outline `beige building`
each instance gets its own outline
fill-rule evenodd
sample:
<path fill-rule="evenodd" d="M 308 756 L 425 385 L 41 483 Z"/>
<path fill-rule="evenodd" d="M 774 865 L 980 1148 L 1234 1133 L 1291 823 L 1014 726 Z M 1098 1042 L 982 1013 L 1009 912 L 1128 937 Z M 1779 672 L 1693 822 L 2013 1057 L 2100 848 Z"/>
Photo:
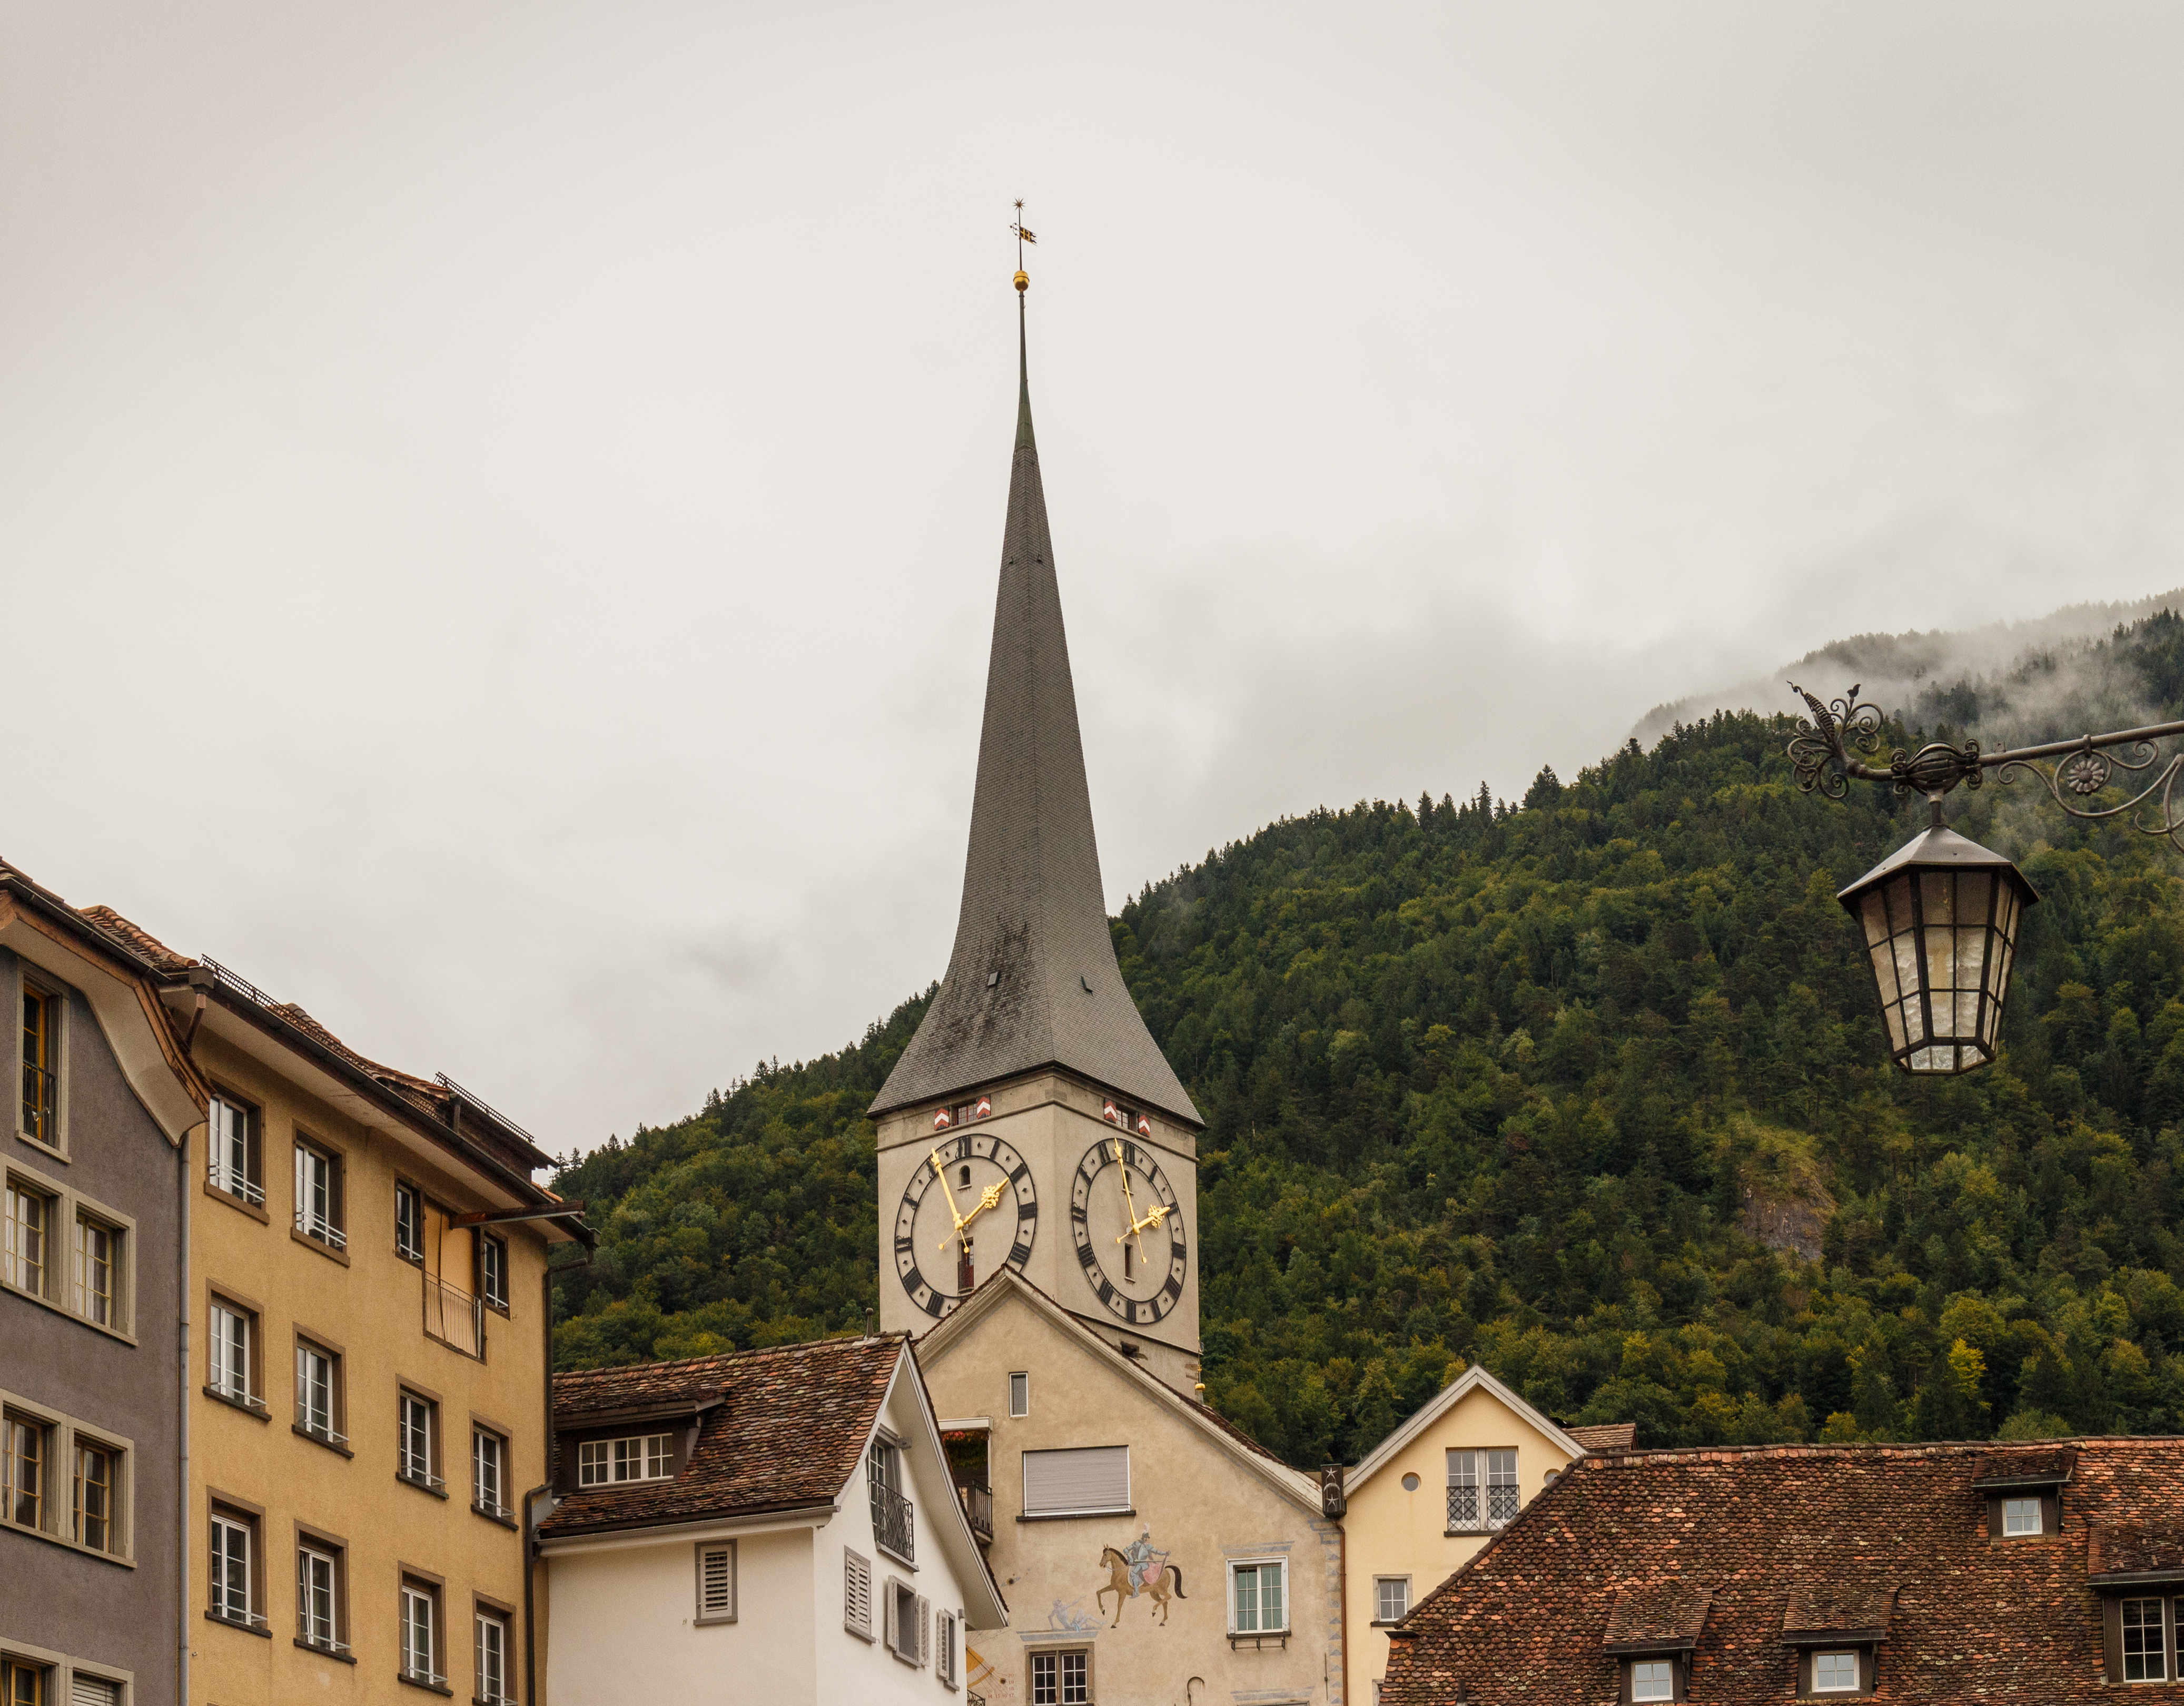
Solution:
<path fill-rule="evenodd" d="M 296 1006 L 277 1003 L 221 967 L 173 953 L 125 919 L 103 919 L 162 971 L 163 996 L 211 1094 L 210 1119 L 191 1137 L 187 1317 L 191 1387 L 187 1517 L 191 1572 L 190 1701 L 215 1706 L 415 1700 L 435 1692 L 495 1706 L 536 1698 L 526 1678 L 530 1642 L 526 1495 L 546 1484 L 549 1325 L 545 1280 L 549 1245 L 591 1235 L 531 1174 L 552 1163 L 522 1132 L 449 1081 L 418 1079 L 358 1056 Z"/>
<path fill-rule="evenodd" d="M 1344 1649 L 1358 1698 L 1376 1703 L 1389 1659 L 1388 1629 L 1477 1553 L 1529 1502 L 1588 1451 L 1628 1448 L 1635 1433 L 1631 1424 L 1567 1428 L 1558 1425 L 1479 1366 L 1453 1380 L 1346 1475 Z"/>

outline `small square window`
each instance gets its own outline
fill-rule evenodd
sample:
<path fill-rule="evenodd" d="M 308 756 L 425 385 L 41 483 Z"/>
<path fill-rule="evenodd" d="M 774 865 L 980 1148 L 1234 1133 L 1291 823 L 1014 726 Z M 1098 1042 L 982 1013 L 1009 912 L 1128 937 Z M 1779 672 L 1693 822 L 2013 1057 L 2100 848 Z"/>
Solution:
<path fill-rule="evenodd" d="M 1855 1651 L 1823 1651 L 1813 1654 L 1813 1692 L 1816 1693 L 1856 1693 L 1860 1688 L 1860 1670 L 1859 1654 Z"/>
<path fill-rule="evenodd" d="M 425 1239 L 425 1212 L 422 1194 L 413 1185 L 398 1183 L 396 1187 L 395 1214 L 396 1253 L 408 1262 L 422 1263 Z"/>
<path fill-rule="evenodd" d="M 1009 1374 L 1009 1415 L 1015 1419 L 1028 1417 L 1029 1404 L 1028 1390 L 1029 1378 L 1028 1371 L 1016 1371 Z"/>
<path fill-rule="evenodd" d="M 1375 1621 L 1390 1624 L 1399 1622 L 1407 1615 L 1409 1608 L 1411 1579 L 1407 1576 L 1380 1576 L 1375 1578 Z"/>
<path fill-rule="evenodd" d="M 2043 1532 L 2042 1500 L 2037 1497 L 2005 1498 L 2003 1502 L 2003 1532 L 2006 1536 L 2037 1536 Z"/>
<path fill-rule="evenodd" d="M 1674 1659 L 1633 1659 L 1630 1664 L 1630 1698 L 1633 1702 L 1668 1702 L 1675 1699 L 1675 1664 Z"/>
<path fill-rule="evenodd" d="M 1090 1659 L 1089 1651 L 1073 1650 L 1057 1652 L 1040 1652 L 1031 1654 L 1032 1706 L 1089 1706 Z"/>

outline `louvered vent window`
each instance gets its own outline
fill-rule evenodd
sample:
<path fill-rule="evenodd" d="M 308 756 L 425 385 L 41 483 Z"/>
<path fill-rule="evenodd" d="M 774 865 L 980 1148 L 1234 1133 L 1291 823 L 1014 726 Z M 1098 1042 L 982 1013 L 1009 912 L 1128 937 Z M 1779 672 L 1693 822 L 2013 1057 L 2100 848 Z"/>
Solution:
<path fill-rule="evenodd" d="M 872 1638 L 872 1565 L 869 1559 L 845 1547 L 845 1596 L 844 1624 L 850 1631 L 868 1641 Z"/>
<path fill-rule="evenodd" d="M 1023 1452 L 1024 1514 L 1030 1516 L 1128 1512 L 1130 1506 L 1128 1448 L 1123 1446 Z"/>
<path fill-rule="evenodd" d="M 699 1544 L 696 1549 L 697 1571 L 697 1622 L 703 1624 L 729 1622 L 736 1619 L 736 1548 L 733 1542 Z"/>
<path fill-rule="evenodd" d="M 120 1684 L 78 1674 L 70 1678 L 70 1706 L 119 1706 L 121 1698 Z"/>

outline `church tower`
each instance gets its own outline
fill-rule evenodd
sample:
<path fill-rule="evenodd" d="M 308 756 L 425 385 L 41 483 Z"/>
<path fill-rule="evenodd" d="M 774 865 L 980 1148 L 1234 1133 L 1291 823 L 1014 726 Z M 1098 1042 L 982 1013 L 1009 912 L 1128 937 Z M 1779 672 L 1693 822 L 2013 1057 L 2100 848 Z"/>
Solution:
<path fill-rule="evenodd" d="M 1186 1393 L 1195 1380 L 1200 1348 L 1195 1153 L 1203 1120 L 1146 1028 L 1123 980 L 1109 934 L 1073 690 L 1028 396 L 1020 271 L 1019 407 L 964 885 L 953 950 L 939 993 L 869 1112 L 878 1125 L 882 1325 L 922 1333 L 1001 1266 L 1011 1267 L 1104 1338 Z"/>

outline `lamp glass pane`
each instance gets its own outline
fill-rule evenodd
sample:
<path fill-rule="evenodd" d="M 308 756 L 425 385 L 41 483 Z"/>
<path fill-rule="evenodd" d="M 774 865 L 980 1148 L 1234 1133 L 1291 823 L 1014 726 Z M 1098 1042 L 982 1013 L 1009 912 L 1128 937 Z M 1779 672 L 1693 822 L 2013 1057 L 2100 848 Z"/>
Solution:
<path fill-rule="evenodd" d="M 1897 984 L 1892 951 L 1885 941 L 1870 951 L 1870 956 L 1881 1001 L 1886 1006 L 1900 999 L 1900 992 Z"/>
<path fill-rule="evenodd" d="M 1861 917 L 1869 947 L 1885 942 L 1889 932 L 1885 901 L 1878 889 L 1868 891 L 1861 899 Z"/>
<path fill-rule="evenodd" d="M 1919 873 L 1920 881 L 1920 900 L 1925 925 L 1930 928 L 1954 923 L 1953 886 L 1949 872 L 1923 871 Z"/>
<path fill-rule="evenodd" d="M 1904 1024 L 1902 1005 L 1892 1002 L 1882 1008 L 1890 1036 L 1891 1052 L 1899 1052 L 1905 1045 Z"/>
<path fill-rule="evenodd" d="M 1881 892 L 1886 895 L 1892 934 L 1908 932 L 1914 926 L 1911 902 L 1911 878 L 1908 873 L 1892 878 L 1884 884 Z"/>

